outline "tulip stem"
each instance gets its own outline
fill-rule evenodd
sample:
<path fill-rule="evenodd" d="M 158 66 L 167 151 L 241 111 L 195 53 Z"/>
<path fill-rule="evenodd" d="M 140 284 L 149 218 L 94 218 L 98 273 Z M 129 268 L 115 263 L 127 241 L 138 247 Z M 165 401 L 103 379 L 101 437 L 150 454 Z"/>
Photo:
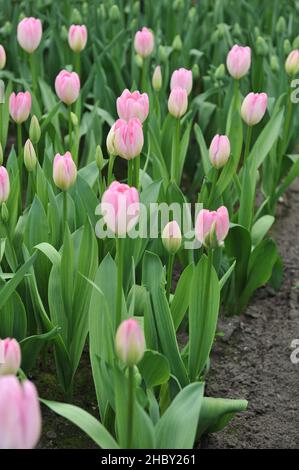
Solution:
<path fill-rule="evenodd" d="M 116 237 L 116 243 L 117 265 L 117 286 L 116 309 L 116 328 L 118 327 L 121 321 L 122 315 L 122 304 L 123 282 L 123 252 L 122 239 L 118 237 Z"/>
<path fill-rule="evenodd" d="M 68 118 L 69 123 L 68 121 L 69 127 L 69 147 L 71 154 L 72 152 L 72 119 L 71 115 L 72 111 L 71 108 L 71 104 L 68 109 L 69 119 Z"/>
<path fill-rule="evenodd" d="M 134 366 L 129 366 L 128 369 L 128 420 L 127 425 L 128 423 L 127 432 L 127 447 L 125 448 L 130 449 L 132 446 L 133 429 L 134 413 L 134 393 L 135 389 L 134 378 Z"/>
<path fill-rule="evenodd" d="M 75 67 L 75 71 L 80 77 L 81 68 L 80 53 L 73 53 L 75 54 L 75 58 L 74 60 L 75 64 L 74 69 Z"/>
<path fill-rule="evenodd" d="M 3 146 L 3 138 L 4 140 L 3 131 L 3 102 L 0 102 L 0 143 L 2 147 L 3 152 L 4 151 Z M 2 99 L 1 95 L 0 98 L 1 99 Z"/>
<path fill-rule="evenodd" d="M 167 282 L 166 291 L 167 299 L 169 302 L 171 288 L 172 284 L 173 270 L 175 256 L 174 254 L 170 254 L 168 258 L 167 275 Z"/>
<path fill-rule="evenodd" d="M 215 167 L 212 177 L 212 181 L 211 190 L 209 196 L 207 207 L 209 209 L 211 209 L 211 206 L 213 202 L 215 196 L 216 186 L 218 179 L 218 171 Z"/>
<path fill-rule="evenodd" d="M 31 71 L 32 85 L 33 93 L 36 98 L 37 98 L 37 79 L 35 65 L 34 53 L 30 53 L 29 56 L 30 67 Z"/>
<path fill-rule="evenodd" d="M 22 176 L 23 170 L 22 151 L 23 150 L 22 143 L 22 129 L 21 124 L 17 124 L 17 140 L 18 160 L 19 173 L 20 183 L 20 188 L 21 202 L 22 200 Z"/>
<path fill-rule="evenodd" d="M 143 58 L 142 70 L 141 77 L 141 89 L 143 93 L 146 92 L 147 92 L 147 68 L 148 70 L 147 63 L 147 59 L 145 58 Z"/>
<path fill-rule="evenodd" d="M 137 188 L 135 189 L 139 189 L 139 179 L 140 161 L 140 156 L 137 156 L 134 160 L 134 186 Z"/>
<path fill-rule="evenodd" d="M 108 186 L 111 184 L 113 175 L 113 170 L 115 159 L 116 157 L 114 155 L 110 155 L 109 159 L 108 168 L 107 182 Z"/>
<path fill-rule="evenodd" d="M 129 160 L 128 163 L 128 185 L 131 186 L 133 185 L 133 168 L 134 162 L 133 160 Z"/>
<path fill-rule="evenodd" d="M 176 120 L 175 127 L 175 133 L 172 146 L 171 165 L 171 181 L 175 182 L 178 184 L 180 183 L 177 181 L 178 177 L 177 170 L 179 167 L 179 161 L 180 139 L 180 119 L 176 117 L 175 122 Z"/>
<path fill-rule="evenodd" d="M 68 194 L 67 196 L 67 191 L 63 191 L 63 228 L 62 233 L 64 234 L 66 223 L 67 225 L 68 215 L 67 200 Z"/>
<path fill-rule="evenodd" d="M 283 134 L 282 139 L 278 148 L 279 148 L 278 157 L 278 163 L 277 182 L 278 184 L 281 174 L 281 172 L 283 157 L 287 149 L 288 145 L 289 132 L 292 114 L 292 108 L 291 93 L 292 89 L 289 84 L 289 91 L 287 97 L 286 114 L 286 118 L 284 124 Z"/>
<path fill-rule="evenodd" d="M 252 126 L 248 126 L 247 128 L 246 139 L 245 145 L 244 158 L 244 164 L 246 164 L 250 149 L 251 138 L 252 134 Z"/>

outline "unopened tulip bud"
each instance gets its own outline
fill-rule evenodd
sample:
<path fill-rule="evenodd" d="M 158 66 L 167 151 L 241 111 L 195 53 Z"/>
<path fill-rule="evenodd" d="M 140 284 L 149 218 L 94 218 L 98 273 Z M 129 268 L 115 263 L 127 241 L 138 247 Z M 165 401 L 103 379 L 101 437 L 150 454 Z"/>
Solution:
<path fill-rule="evenodd" d="M 285 65 L 285 69 L 288 75 L 294 76 L 294 75 L 298 74 L 299 70 L 299 50 L 297 49 L 292 51 L 291 51 L 286 60 Z"/>
<path fill-rule="evenodd" d="M 292 46 L 293 47 L 291 47 L 289 52 L 293 49 L 299 49 L 299 34 L 298 37 L 297 35 L 293 41 Z"/>
<path fill-rule="evenodd" d="M 37 144 L 39 142 L 41 135 L 41 130 L 38 119 L 37 118 L 34 114 L 31 119 L 29 131 L 29 137 L 33 144 Z"/>
<path fill-rule="evenodd" d="M 269 49 L 268 45 L 265 40 L 262 36 L 258 36 L 256 40 L 256 49 L 257 55 L 264 56 L 268 55 Z"/>
<path fill-rule="evenodd" d="M 287 39 L 285 39 L 283 45 L 284 50 L 284 54 L 287 55 L 291 52 L 292 48 L 292 47 L 289 40 Z M 293 44 L 293 49 L 299 48 L 294 46 L 294 42 Z M 298 45 L 299 47 L 299 43 L 298 41 Z"/>
<path fill-rule="evenodd" d="M 102 170 L 104 162 L 104 160 L 102 150 L 100 145 L 97 145 L 96 150 L 95 159 L 97 166 L 99 170 Z"/>
<path fill-rule="evenodd" d="M 2 166 L 3 162 L 3 150 L 1 142 L 0 143 L 0 167 Z"/>
<path fill-rule="evenodd" d="M 28 119 L 31 109 L 31 95 L 27 90 L 25 93 L 21 92 L 17 93 L 18 94 L 13 93 L 10 95 L 9 102 L 9 111 L 12 118 L 17 124 L 21 124 Z"/>
<path fill-rule="evenodd" d="M 197 63 L 193 65 L 192 70 L 192 75 L 195 80 L 199 78 L 200 76 L 200 69 L 198 64 Z"/>
<path fill-rule="evenodd" d="M 21 363 L 21 351 L 19 343 L 13 338 L 7 338 L 3 340 L 0 339 L 0 376 L 9 375 L 16 375 L 20 367 Z"/>
<path fill-rule="evenodd" d="M 53 165 L 53 179 L 56 186 L 63 191 L 68 190 L 72 186 L 73 186 L 76 180 L 77 174 L 77 169 L 70 152 L 66 152 L 64 155 L 56 154 Z"/>
<path fill-rule="evenodd" d="M 132 318 L 123 321 L 118 328 L 115 339 L 115 346 L 116 352 L 120 360 L 127 366 L 131 367 L 139 363 L 142 358 L 144 354 L 145 348 L 145 342 L 144 335 L 138 323 L 134 318 Z"/>
<path fill-rule="evenodd" d="M 186 90 L 188 95 L 191 93 L 193 82 L 192 71 L 184 68 L 180 68 L 180 69 L 174 71 L 171 77 L 170 88 L 172 90 L 175 88 L 182 88 Z"/>
<path fill-rule="evenodd" d="M 239 79 L 246 75 L 250 67 L 251 63 L 251 51 L 250 47 L 243 47 L 238 45 L 234 45 L 227 55 L 227 59 L 226 64 L 229 72 L 232 77 L 236 79 Z"/>
<path fill-rule="evenodd" d="M 135 62 L 138 67 L 138 68 L 142 68 L 143 66 L 143 59 L 140 55 L 136 54 L 135 55 Z"/>
<path fill-rule="evenodd" d="M 217 134 L 214 137 L 210 145 L 209 152 L 209 157 L 212 165 L 217 169 L 219 169 L 223 167 L 229 159 L 231 150 L 230 147 L 230 141 L 226 135 L 222 135 Z"/>
<path fill-rule="evenodd" d="M 274 72 L 278 72 L 280 70 L 280 66 L 278 58 L 276 55 L 272 55 L 270 58 L 270 66 L 272 71 Z"/>
<path fill-rule="evenodd" d="M 139 1 L 135 1 L 133 7 L 133 12 L 134 16 L 137 16 L 139 14 L 140 10 L 140 5 Z"/>
<path fill-rule="evenodd" d="M 82 22 L 82 17 L 80 12 L 77 8 L 73 8 L 72 11 L 71 18 L 71 22 L 77 24 L 81 24 Z"/>
<path fill-rule="evenodd" d="M 0 46 L 0 70 L 1 70 L 5 67 L 6 63 L 6 55 L 4 47 L 1 44 Z"/>
<path fill-rule="evenodd" d="M 89 4 L 88 2 L 84 2 L 82 6 L 82 13 L 85 18 L 88 14 L 89 12 Z"/>
<path fill-rule="evenodd" d="M 233 27 L 233 30 L 232 31 L 234 36 L 239 37 L 241 37 L 242 33 L 241 27 L 240 27 L 239 23 L 235 23 Z"/>
<path fill-rule="evenodd" d="M 217 26 L 217 27 L 219 35 L 219 39 L 223 39 L 227 33 L 227 28 L 226 24 L 222 23 Z"/>
<path fill-rule="evenodd" d="M 10 191 L 10 186 L 9 175 L 5 167 L 4 166 L 0 166 L 0 205 L 7 201 Z"/>
<path fill-rule="evenodd" d="M 68 30 L 64 24 L 61 28 L 60 33 L 60 37 L 62 40 L 63 41 L 67 41 L 68 39 Z"/>
<path fill-rule="evenodd" d="M 264 115 L 266 111 L 268 98 L 266 93 L 254 93 L 250 92 L 244 99 L 241 108 L 241 116 L 248 126 L 252 126 L 260 122 Z"/>
<path fill-rule="evenodd" d="M 168 109 L 170 114 L 176 118 L 180 118 L 181 117 L 186 113 L 188 105 L 188 97 L 187 92 L 185 89 L 181 88 L 174 88 L 171 92 L 169 96 L 168 103 Z"/>
<path fill-rule="evenodd" d="M 177 253 L 181 246 L 182 240 L 182 236 L 180 228 L 177 222 L 175 221 L 170 221 L 164 228 L 162 234 L 162 240 L 164 247 L 168 252 L 169 254 L 173 254 Z"/>
<path fill-rule="evenodd" d="M 188 13 L 188 17 L 189 21 L 193 21 L 194 18 L 196 14 L 196 9 L 195 7 L 191 7 Z"/>
<path fill-rule="evenodd" d="M 78 74 L 75 72 L 70 72 L 66 70 L 62 70 L 57 76 L 55 80 L 55 87 L 56 93 L 60 100 L 69 106 L 76 101 L 79 95 L 80 91 L 80 80 Z"/>
<path fill-rule="evenodd" d="M 143 148 L 144 140 L 142 125 L 141 121 L 137 118 L 132 118 L 127 121 L 120 119 L 117 120 L 114 125 L 114 147 L 118 155 L 123 158 L 129 160 L 139 156 Z"/>
<path fill-rule="evenodd" d="M 158 53 L 159 61 L 162 62 L 162 63 L 167 61 L 168 59 L 168 54 L 166 48 L 164 46 L 160 45 L 158 49 Z"/>
<path fill-rule="evenodd" d="M 111 20 L 113 23 L 117 23 L 120 20 L 121 16 L 120 11 L 118 5 L 115 4 L 114 6 L 113 4 L 109 12 L 109 16 Z"/>
<path fill-rule="evenodd" d="M 277 22 L 276 27 L 276 32 L 279 34 L 283 34 L 286 30 L 286 21 L 284 17 L 280 16 Z"/>
<path fill-rule="evenodd" d="M 41 41 L 42 35 L 42 24 L 40 20 L 32 17 L 26 18 L 19 22 L 17 29 L 17 38 L 20 45 L 24 50 L 30 54 L 34 52 L 38 47 Z"/>
<path fill-rule="evenodd" d="M 123 119 L 127 121 L 133 118 L 138 118 L 141 122 L 145 121 L 148 115 L 149 111 L 149 99 L 147 93 L 141 93 L 137 90 L 131 92 L 126 88 L 122 93 L 120 97 L 117 98 L 117 111 L 119 118 Z"/>
<path fill-rule="evenodd" d="M 24 147 L 24 164 L 28 172 L 30 172 L 34 170 L 36 166 L 37 162 L 36 152 L 30 139 L 27 139 L 27 140 Z"/>
<path fill-rule="evenodd" d="M 172 7 L 174 12 L 179 13 L 184 7 L 184 1 L 182 0 L 175 0 Z"/>
<path fill-rule="evenodd" d="M 204 209 L 200 211 L 197 217 L 195 227 L 195 235 L 198 241 L 208 248 L 216 248 L 217 246 L 221 246 L 229 231 L 229 215 L 227 210 L 225 206 L 221 206 L 217 211 L 211 211 Z"/>
<path fill-rule="evenodd" d="M 261 34 L 260 31 L 259 27 L 255 26 L 254 29 L 254 35 L 256 39 Z"/>
<path fill-rule="evenodd" d="M 85 25 L 78 25 L 72 24 L 69 30 L 68 37 L 68 39 L 69 45 L 72 50 L 77 53 L 81 52 L 85 47 L 87 42 L 87 29 Z"/>
<path fill-rule="evenodd" d="M 216 80 L 220 80 L 224 78 L 225 76 L 225 68 L 224 64 L 220 64 L 217 68 L 215 72 L 215 76 L 214 74 Z"/>
<path fill-rule="evenodd" d="M 161 68 L 158 64 L 155 69 L 153 74 L 152 81 L 152 85 L 154 90 L 159 92 L 162 86 L 162 79 Z"/>
<path fill-rule="evenodd" d="M 1 205 L 1 217 L 4 223 L 8 222 L 9 218 L 9 214 L 7 206 L 5 202 Z"/>
<path fill-rule="evenodd" d="M 172 43 L 172 47 L 174 51 L 176 51 L 180 52 L 181 51 L 183 46 L 181 38 L 179 34 L 177 35 L 176 35 Z"/>
<path fill-rule="evenodd" d="M 217 28 L 212 34 L 210 40 L 212 45 L 214 45 L 218 43 L 219 39 L 219 32 Z"/>
<path fill-rule="evenodd" d="M 9 21 L 7 21 L 3 24 L 5 25 L 1 28 L 1 32 L 2 36 L 7 37 L 11 35 L 12 31 L 12 23 Z"/>
<path fill-rule="evenodd" d="M 154 47 L 154 36 L 152 32 L 148 28 L 144 27 L 143 26 L 142 30 L 136 32 L 134 40 L 134 46 L 135 50 L 141 57 L 145 58 L 152 54 Z"/>
<path fill-rule="evenodd" d="M 117 155 L 117 151 L 115 147 L 115 122 L 110 129 L 106 139 L 106 145 L 108 152 L 110 156 L 115 156 Z"/>
<path fill-rule="evenodd" d="M 102 3 L 101 3 L 98 9 L 99 18 L 103 21 L 106 20 L 107 15 L 106 12 L 105 5 Z"/>
<path fill-rule="evenodd" d="M 130 29 L 133 31 L 135 31 L 136 30 L 138 26 L 138 22 L 136 18 L 133 18 L 131 21 L 130 25 Z"/>
<path fill-rule="evenodd" d="M 74 127 L 77 127 L 79 123 L 79 121 L 77 115 L 73 112 L 71 112 L 71 120 Z"/>

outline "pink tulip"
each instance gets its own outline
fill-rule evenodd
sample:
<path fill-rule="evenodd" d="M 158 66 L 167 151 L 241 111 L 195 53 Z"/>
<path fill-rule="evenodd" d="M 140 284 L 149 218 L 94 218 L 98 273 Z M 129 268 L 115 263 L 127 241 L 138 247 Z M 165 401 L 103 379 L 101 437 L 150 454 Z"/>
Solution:
<path fill-rule="evenodd" d="M 141 121 L 137 118 L 132 118 L 128 122 L 122 119 L 117 120 L 114 125 L 114 143 L 115 149 L 118 155 L 123 158 L 130 160 L 140 155 L 143 146 L 144 140 L 142 126 Z"/>
<path fill-rule="evenodd" d="M 14 92 L 10 95 L 9 102 L 9 111 L 12 118 L 17 124 L 21 124 L 28 119 L 31 109 L 31 94 L 27 91 L 25 92 L 20 92 L 16 94 Z"/>
<path fill-rule="evenodd" d="M 69 72 L 63 69 L 57 76 L 55 82 L 55 87 L 56 93 L 61 101 L 68 105 L 70 105 L 76 101 L 79 95 L 80 91 L 80 80 L 78 74 L 75 72 Z"/>
<path fill-rule="evenodd" d="M 180 248 L 182 240 L 182 236 L 180 228 L 177 222 L 175 221 L 170 221 L 164 228 L 162 234 L 162 241 L 165 248 L 170 254 L 175 254 Z"/>
<path fill-rule="evenodd" d="M 79 26 L 81 25 L 71 25 L 69 31 L 68 36 L 68 40 L 70 47 L 73 51 L 77 53 L 82 51 L 85 47 L 87 42 L 87 29 L 85 25 Z"/>
<path fill-rule="evenodd" d="M 173 90 L 172 88 L 168 101 L 168 107 L 169 113 L 175 117 L 175 118 L 179 118 L 181 117 L 186 113 L 188 105 L 188 100 L 187 91 L 183 88 L 174 88 Z"/>
<path fill-rule="evenodd" d="M 228 70 L 231 76 L 236 79 L 240 79 L 242 77 L 247 74 L 251 64 L 251 51 L 250 47 L 243 47 L 238 45 L 234 45 L 228 54 L 226 62 Z"/>
<path fill-rule="evenodd" d="M 135 51 L 142 57 L 145 58 L 149 56 L 153 51 L 154 45 L 154 36 L 152 32 L 147 28 L 143 26 L 142 30 L 136 32 L 134 42 Z"/>
<path fill-rule="evenodd" d="M 129 232 L 134 227 L 138 221 L 139 215 L 139 194 L 136 188 L 114 181 L 103 194 L 101 204 L 101 212 L 107 226 L 112 232 L 118 236 L 122 236 Z"/>
<path fill-rule="evenodd" d="M 153 88 L 155 91 L 159 91 L 161 89 L 162 85 L 162 77 L 161 68 L 158 64 L 155 69 L 152 78 L 152 84 Z"/>
<path fill-rule="evenodd" d="M 120 97 L 117 98 L 117 111 L 119 118 L 128 121 L 133 118 L 138 118 L 142 122 L 144 122 L 148 115 L 149 111 L 149 101 L 147 93 L 140 94 L 139 90 L 131 93 L 127 88 L 122 93 Z"/>
<path fill-rule="evenodd" d="M 242 103 L 241 110 L 241 116 L 248 126 L 252 126 L 260 122 L 264 115 L 266 111 L 268 98 L 266 93 L 256 93 L 250 92 L 244 99 Z"/>
<path fill-rule="evenodd" d="M 118 153 L 115 147 L 115 122 L 110 129 L 106 139 L 106 145 L 108 152 L 110 156 L 116 156 Z"/>
<path fill-rule="evenodd" d="M 6 63 L 6 55 L 4 47 L 1 44 L 0 46 L 0 70 L 1 70 L 5 67 Z"/>
<path fill-rule="evenodd" d="M 32 17 L 28 18 L 25 18 L 19 22 L 17 29 L 17 38 L 20 45 L 25 51 L 31 54 L 37 49 L 40 43 L 42 35 L 42 24 L 40 20 Z"/>
<path fill-rule="evenodd" d="M 209 149 L 209 155 L 211 163 L 216 169 L 220 169 L 225 165 L 229 158 L 230 154 L 230 141 L 226 135 L 220 135 L 218 134 L 214 136 Z"/>
<path fill-rule="evenodd" d="M 213 248 L 217 246 L 217 245 L 221 246 L 228 233 L 229 229 L 229 216 L 226 207 L 222 206 L 216 211 L 211 211 L 204 209 L 201 210 L 198 215 L 195 226 L 195 235 L 198 241 L 204 245 L 204 246 Z"/>
<path fill-rule="evenodd" d="M 138 322 L 134 318 L 130 318 L 123 321 L 118 328 L 115 339 L 115 344 L 116 352 L 119 358 L 125 365 L 129 366 L 133 366 L 137 364 L 142 358 L 144 354 L 145 348 L 145 340 L 144 335 L 140 327 Z"/>
<path fill-rule="evenodd" d="M 13 375 L 17 374 L 21 364 L 21 352 L 19 343 L 14 339 L 7 338 L 3 340 L 0 339 L 0 376 L 7 375 Z"/>
<path fill-rule="evenodd" d="M 37 391 L 33 383 L 28 380 L 20 383 L 15 376 L 8 376 L 0 377 L 0 449 L 31 449 L 35 447 L 39 439 L 41 430 L 41 414 Z"/>
<path fill-rule="evenodd" d="M 291 51 L 288 56 L 285 63 L 285 69 L 288 75 L 294 75 L 298 74 L 299 70 L 299 50 L 297 49 L 292 51 Z"/>
<path fill-rule="evenodd" d="M 77 169 L 70 152 L 66 152 L 64 155 L 56 154 L 53 164 L 53 178 L 55 185 L 63 191 L 68 190 L 72 186 L 73 186 L 76 180 L 77 174 Z"/>
<path fill-rule="evenodd" d="M 8 173 L 5 167 L 4 166 L 0 166 L 0 205 L 1 205 L 6 202 L 9 196 L 10 190 L 10 182 Z"/>
<path fill-rule="evenodd" d="M 184 68 L 180 68 L 180 69 L 174 71 L 171 78 L 170 87 L 172 91 L 175 88 L 182 88 L 186 90 L 188 95 L 189 95 L 192 89 L 193 81 L 192 75 L 192 71 Z"/>

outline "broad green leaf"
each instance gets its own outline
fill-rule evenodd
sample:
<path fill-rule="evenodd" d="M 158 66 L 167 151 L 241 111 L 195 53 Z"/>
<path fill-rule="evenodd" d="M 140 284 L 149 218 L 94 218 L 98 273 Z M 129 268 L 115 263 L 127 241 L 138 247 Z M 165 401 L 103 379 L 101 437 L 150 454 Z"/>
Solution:
<path fill-rule="evenodd" d="M 253 226 L 251 231 L 252 245 L 255 246 L 259 244 L 268 232 L 276 219 L 272 216 L 270 215 L 265 215 L 258 219 Z"/>
<path fill-rule="evenodd" d="M 170 369 L 169 362 L 166 357 L 159 353 L 155 351 L 150 350 L 146 350 L 142 359 L 138 364 L 138 368 L 142 376 L 145 381 L 147 387 L 150 388 L 155 386 L 160 385 L 168 381 L 170 376 Z"/>
<path fill-rule="evenodd" d="M 194 265 L 192 264 L 185 268 L 180 277 L 177 284 L 175 293 L 172 300 L 171 305 L 171 312 L 175 328 L 176 331 L 181 323 L 188 308 L 189 304 L 189 295 L 191 286 L 191 282 L 193 277 L 194 271 Z"/>

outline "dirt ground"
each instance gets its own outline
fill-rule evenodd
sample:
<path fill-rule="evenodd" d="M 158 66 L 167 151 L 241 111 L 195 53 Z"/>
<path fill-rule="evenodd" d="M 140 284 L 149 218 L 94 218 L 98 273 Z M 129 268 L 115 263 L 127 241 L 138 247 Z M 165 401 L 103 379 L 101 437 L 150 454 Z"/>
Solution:
<path fill-rule="evenodd" d="M 248 411 L 236 417 L 225 430 L 205 437 L 202 442 L 202 448 L 299 448 L 299 365 L 292 364 L 290 359 L 292 339 L 299 339 L 299 290 L 295 288 L 299 281 L 299 181 L 288 193 L 285 203 L 281 208 L 281 213 L 273 231 L 273 235 L 277 242 L 284 262 L 284 275 L 282 287 L 277 293 L 268 287 L 259 290 L 251 302 L 244 316 L 236 318 L 220 320 L 218 329 L 225 333 L 224 337 L 218 339 L 211 358 L 211 369 L 208 378 L 206 391 L 209 396 L 232 398 L 246 398 L 249 402 Z"/>

